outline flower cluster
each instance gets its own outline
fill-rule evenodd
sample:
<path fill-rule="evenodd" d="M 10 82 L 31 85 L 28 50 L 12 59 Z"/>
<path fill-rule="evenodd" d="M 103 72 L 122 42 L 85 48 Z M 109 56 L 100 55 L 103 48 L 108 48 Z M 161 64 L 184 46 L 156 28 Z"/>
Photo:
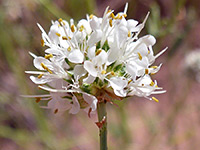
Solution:
<path fill-rule="evenodd" d="M 126 14 L 128 5 L 126 4 L 124 12 L 120 12 L 115 15 L 113 10 L 107 8 L 102 18 L 100 18 L 94 15 L 87 15 L 86 18 L 81 20 L 75 25 L 73 18 L 68 22 L 61 19 L 52 23 L 48 35 L 38 23 L 38 25 L 42 33 L 41 45 L 49 47 L 45 51 L 45 57 L 37 56 L 31 53 L 30 53 L 34 58 L 34 65 L 39 71 L 27 71 L 25 72 L 34 75 L 29 78 L 36 84 L 38 84 L 41 89 L 49 91 L 49 95 L 38 95 L 32 96 L 37 98 L 37 103 L 41 100 L 49 100 L 46 108 L 53 109 L 55 113 L 69 110 L 69 113 L 75 114 L 79 112 L 80 109 L 83 109 L 90 113 L 96 111 L 98 100 L 103 98 L 103 100 L 111 102 L 112 99 L 119 99 L 135 95 L 140 97 L 144 97 L 150 100 L 159 101 L 154 97 L 150 97 L 151 94 L 158 94 L 166 92 L 162 88 L 158 87 L 157 82 L 151 80 L 151 75 L 157 73 L 162 65 L 152 66 L 156 58 L 160 56 L 166 49 L 162 50 L 159 54 L 154 55 L 152 47 L 156 42 L 156 39 L 151 35 L 146 35 L 139 38 L 138 35 L 144 27 L 144 26 L 149 14 L 148 13 L 142 24 L 139 24 L 138 21 L 131 19 L 126 20 L 127 14 Z"/>

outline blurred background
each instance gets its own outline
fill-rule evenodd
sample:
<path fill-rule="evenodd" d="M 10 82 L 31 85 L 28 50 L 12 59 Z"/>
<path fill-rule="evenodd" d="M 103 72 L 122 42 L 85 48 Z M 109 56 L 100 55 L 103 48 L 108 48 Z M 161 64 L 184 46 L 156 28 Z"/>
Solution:
<path fill-rule="evenodd" d="M 143 31 L 140 36 L 148 33 L 154 35 L 157 40 L 157 44 L 153 47 L 156 54 L 165 47 L 169 47 L 167 51 L 156 60 L 155 65 L 163 63 L 161 70 L 156 75 L 151 76 L 158 81 L 158 85 L 167 90 L 167 93 L 155 97 L 161 101 L 158 103 L 141 98 L 135 97 L 118 103 L 119 107 L 108 105 L 109 150 L 199 150 L 200 144 L 200 65 L 200 0 L 129 0 L 128 18 L 132 18 L 142 22 L 148 11 L 152 12 Z M 35 94 L 41 94 L 45 92 L 40 90 L 31 82 L 28 75 L 23 72 L 26 70 L 35 70 L 32 64 L 32 59 L 27 52 L 31 51 L 37 55 L 44 55 L 44 48 L 40 46 L 41 33 L 36 24 L 37 22 L 41 24 L 48 33 L 51 21 L 60 18 L 68 20 L 73 17 L 77 21 L 82 18 L 85 18 L 85 14 L 94 14 L 101 17 L 106 7 L 109 6 L 117 12 L 123 11 L 126 0 L 0 0 L 0 150 L 96 150 L 99 148 L 98 139 L 98 129 L 94 122 L 88 118 L 87 114 L 81 112 L 77 115 L 69 115 L 67 112 L 61 116 L 55 115 L 50 110 L 45 110 L 40 108 L 41 103 L 36 103 L 34 99 L 27 99 L 20 97 L 20 95 Z"/>

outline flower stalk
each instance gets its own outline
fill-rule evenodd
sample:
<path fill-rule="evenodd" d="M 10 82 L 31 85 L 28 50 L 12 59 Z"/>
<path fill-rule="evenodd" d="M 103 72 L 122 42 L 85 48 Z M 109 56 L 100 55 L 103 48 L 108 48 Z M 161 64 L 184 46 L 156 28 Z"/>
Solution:
<path fill-rule="evenodd" d="M 107 118 L 106 105 L 106 101 L 99 101 L 97 105 L 97 109 L 98 117 L 99 122 L 97 123 L 96 123 L 99 128 L 100 144 L 100 150 L 107 150 Z"/>

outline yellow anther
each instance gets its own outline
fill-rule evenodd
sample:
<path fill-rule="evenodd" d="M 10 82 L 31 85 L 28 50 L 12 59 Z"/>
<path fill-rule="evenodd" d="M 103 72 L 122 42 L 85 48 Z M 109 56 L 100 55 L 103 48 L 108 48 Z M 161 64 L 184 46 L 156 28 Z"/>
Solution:
<path fill-rule="evenodd" d="M 40 74 L 40 76 L 39 74 L 37 78 L 40 78 L 38 79 L 42 78 L 43 74 Z"/>
<path fill-rule="evenodd" d="M 124 18 L 128 17 L 127 16 L 127 14 L 123 14 Z"/>
<path fill-rule="evenodd" d="M 66 49 L 70 52 L 71 51 L 71 47 L 70 46 Z"/>
<path fill-rule="evenodd" d="M 114 71 L 111 71 L 111 75 L 115 76 L 113 75 L 115 75 Z"/>
<path fill-rule="evenodd" d="M 155 75 L 157 73 L 151 73 L 151 75 Z"/>
<path fill-rule="evenodd" d="M 61 34 L 56 32 L 56 34 L 59 38 L 61 35 Z"/>
<path fill-rule="evenodd" d="M 150 50 L 148 50 L 148 54 L 150 54 Z"/>
<path fill-rule="evenodd" d="M 121 16 L 119 16 L 120 21 L 123 17 Z"/>
<path fill-rule="evenodd" d="M 111 13 L 110 16 L 111 18 L 115 19 L 115 17 L 114 13 Z"/>
<path fill-rule="evenodd" d="M 39 103 L 41 101 L 41 97 L 36 97 L 36 103 Z"/>
<path fill-rule="evenodd" d="M 81 32 L 84 30 L 84 26 L 82 24 L 79 29 L 80 33 Z"/>
<path fill-rule="evenodd" d="M 128 31 L 128 37 L 131 37 L 131 33 L 132 32 Z"/>
<path fill-rule="evenodd" d="M 154 86 L 157 88 L 158 88 L 158 85 Z"/>
<path fill-rule="evenodd" d="M 69 39 L 65 36 L 62 36 L 63 41 L 64 40 L 68 40 Z"/>
<path fill-rule="evenodd" d="M 141 85 L 144 86 L 144 84 Z"/>
<path fill-rule="evenodd" d="M 94 15 L 92 13 L 89 17 L 89 19 L 93 19 Z"/>
<path fill-rule="evenodd" d="M 75 32 L 75 25 L 71 25 L 71 31 L 74 32 Z"/>
<path fill-rule="evenodd" d="M 159 100 L 157 98 L 153 97 L 152 96 L 152 100 L 156 101 L 154 102 L 159 102 Z"/>
<path fill-rule="evenodd" d="M 132 79 L 128 81 L 128 84 L 132 82 L 133 80 Z"/>
<path fill-rule="evenodd" d="M 107 14 L 111 12 L 111 10 L 110 8 L 107 12 Z"/>
<path fill-rule="evenodd" d="M 44 64 L 45 63 L 41 63 L 41 65 L 44 69 L 48 69 L 47 68 Z"/>
<path fill-rule="evenodd" d="M 51 54 L 47 54 L 49 55 L 45 55 L 45 59 L 48 59 L 53 57 L 53 55 Z"/>
<path fill-rule="evenodd" d="M 68 36 L 68 39 L 71 40 L 71 37 Z"/>
<path fill-rule="evenodd" d="M 64 19 L 60 18 L 57 20 L 61 23 L 63 20 Z"/>
<path fill-rule="evenodd" d="M 44 41 L 45 40 L 41 39 L 41 46 L 43 46 L 44 48 L 45 45 Z"/>
<path fill-rule="evenodd" d="M 145 69 L 145 74 L 148 74 L 149 72 L 149 70 L 147 69 Z"/>
<path fill-rule="evenodd" d="M 101 74 L 106 74 L 106 72 L 107 71 L 103 70 L 102 69 Z"/>
<path fill-rule="evenodd" d="M 100 54 L 102 51 L 100 48 L 98 51 L 97 49 L 96 56 Z"/>
<path fill-rule="evenodd" d="M 152 81 L 151 80 L 150 86 L 154 86 L 155 83 Z"/>
<path fill-rule="evenodd" d="M 112 19 L 110 19 L 109 22 L 110 27 L 112 27 L 113 26 L 112 21 Z"/>
<path fill-rule="evenodd" d="M 60 23 L 59 25 L 58 23 L 58 27 L 61 27 Z"/>
<path fill-rule="evenodd" d="M 51 74 L 53 74 L 53 73 L 49 68 L 45 69 Z"/>
<path fill-rule="evenodd" d="M 55 109 L 54 114 L 58 113 L 58 109 Z"/>
<path fill-rule="evenodd" d="M 159 67 L 157 66 L 152 66 L 149 68 L 157 69 Z"/>
<path fill-rule="evenodd" d="M 119 12 L 115 18 L 116 19 L 120 19 L 121 16 L 120 16 Z M 123 18 L 121 18 L 121 19 L 122 19 Z"/>
<path fill-rule="evenodd" d="M 51 74 L 53 73 L 49 68 L 44 65 L 44 63 L 41 63 L 41 66 Z"/>
<path fill-rule="evenodd" d="M 142 60 L 142 56 L 139 52 L 137 53 L 140 60 Z"/>

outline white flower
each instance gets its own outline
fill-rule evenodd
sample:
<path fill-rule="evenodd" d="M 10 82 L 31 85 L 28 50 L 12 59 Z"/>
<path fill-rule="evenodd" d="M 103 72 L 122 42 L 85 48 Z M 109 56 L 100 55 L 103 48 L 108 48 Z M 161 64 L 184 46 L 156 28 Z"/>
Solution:
<path fill-rule="evenodd" d="M 86 110 L 88 114 L 95 113 L 99 97 L 102 97 L 103 92 L 108 99 L 117 98 L 122 98 L 135 95 L 140 97 L 144 97 L 148 99 L 158 101 L 155 97 L 149 97 L 153 94 L 160 94 L 166 92 L 159 87 L 158 88 L 157 81 L 152 81 L 151 76 L 152 75 L 158 72 L 162 64 L 155 66 L 151 66 L 159 56 L 167 50 L 165 49 L 156 55 L 154 56 L 153 47 L 157 40 L 151 35 L 146 35 L 139 38 L 139 34 L 143 28 L 148 17 L 149 12 L 142 23 L 140 24 L 135 19 L 126 19 L 128 4 L 126 4 L 124 11 L 114 14 L 114 10 L 109 10 L 109 7 L 107 7 L 102 18 L 94 15 L 86 16 L 87 19 L 81 19 L 76 26 L 73 19 L 68 22 L 61 19 L 52 23 L 48 35 L 38 23 L 38 26 L 42 33 L 41 45 L 49 47 L 45 51 L 45 57 L 37 56 L 31 53 L 30 54 L 34 57 L 33 64 L 38 71 L 26 71 L 26 73 L 33 74 L 30 78 L 35 84 L 39 84 L 39 88 L 47 91 L 50 93 L 48 97 L 38 96 L 41 100 L 49 100 L 46 108 L 52 109 L 54 113 L 63 112 L 69 109 L 69 113 L 76 114 L 82 109 Z"/>

